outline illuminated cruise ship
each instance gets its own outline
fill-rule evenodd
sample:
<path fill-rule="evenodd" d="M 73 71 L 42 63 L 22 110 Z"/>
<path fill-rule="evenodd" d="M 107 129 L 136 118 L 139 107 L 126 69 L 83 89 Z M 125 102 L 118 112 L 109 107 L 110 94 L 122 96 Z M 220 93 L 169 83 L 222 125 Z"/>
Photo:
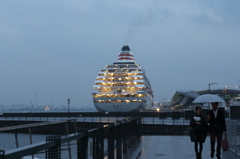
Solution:
<path fill-rule="evenodd" d="M 140 65 L 135 62 L 133 54 L 130 50 L 129 46 L 123 46 L 119 55 L 118 56 L 118 60 L 109 65 L 107 65 L 99 72 L 94 84 L 92 93 L 94 105 L 98 112 L 131 112 L 138 111 L 152 110 L 153 106 L 153 91 L 150 84 L 145 71 Z"/>

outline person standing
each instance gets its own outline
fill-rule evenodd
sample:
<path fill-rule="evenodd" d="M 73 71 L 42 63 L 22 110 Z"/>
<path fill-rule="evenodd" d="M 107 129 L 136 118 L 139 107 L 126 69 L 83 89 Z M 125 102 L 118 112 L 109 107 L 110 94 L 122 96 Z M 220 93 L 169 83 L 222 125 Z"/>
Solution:
<path fill-rule="evenodd" d="M 215 142 L 217 138 L 217 147 L 216 152 L 217 159 L 221 159 L 221 151 L 222 137 L 223 133 L 226 133 L 226 125 L 224 112 L 218 109 L 218 102 L 213 102 L 215 103 L 211 103 L 212 107 L 212 110 L 210 110 L 207 116 L 207 120 L 209 124 L 210 122 L 209 128 L 211 147 L 211 152 L 210 157 L 213 158 L 214 158 L 215 146 Z"/>
<path fill-rule="evenodd" d="M 191 142 L 194 142 L 194 147 L 196 155 L 196 159 L 200 159 L 202 158 L 201 156 L 203 148 L 203 144 L 205 141 L 207 134 L 208 126 L 205 118 L 201 115 L 202 109 L 203 108 L 199 107 L 200 106 L 196 107 L 196 114 L 191 118 L 190 123 L 190 127 L 192 127 L 191 131 L 190 132 Z M 198 148 L 198 144 L 199 146 L 199 151 Z"/>

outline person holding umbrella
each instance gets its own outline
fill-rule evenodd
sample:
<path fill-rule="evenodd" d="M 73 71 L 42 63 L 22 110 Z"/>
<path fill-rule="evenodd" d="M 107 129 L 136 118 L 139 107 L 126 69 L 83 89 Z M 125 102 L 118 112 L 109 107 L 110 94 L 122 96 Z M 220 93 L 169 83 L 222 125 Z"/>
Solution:
<path fill-rule="evenodd" d="M 213 158 L 214 158 L 215 146 L 215 142 L 217 138 L 217 151 L 216 149 L 217 155 L 216 153 L 217 159 L 221 159 L 221 150 L 222 138 L 223 132 L 226 133 L 226 124 L 225 119 L 224 112 L 218 109 L 218 102 L 213 102 L 211 103 L 212 107 L 212 110 L 210 110 L 207 116 L 207 120 L 209 124 L 210 123 L 209 127 L 209 131 L 211 146 L 211 152 L 210 157 Z"/>
<path fill-rule="evenodd" d="M 217 155 L 216 153 L 217 159 L 221 159 L 221 152 L 222 136 L 223 132 L 226 133 L 226 124 L 225 119 L 224 112 L 218 109 L 218 103 L 221 102 L 225 102 L 222 98 L 217 95 L 209 94 L 205 94 L 197 97 L 193 102 L 194 103 L 211 103 L 212 107 L 212 110 L 209 111 L 207 117 L 207 122 L 210 123 L 209 128 L 209 133 L 208 135 L 210 136 L 211 152 L 210 157 L 213 158 L 214 158 L 215 146 L 215 142 L 217 138 L 217 151 L 216 149 Z"/>
<path fill-rule="evenodd" d="M 208 127 L 207 123 L 205 118 L 201 115 L 202 109 L 200 106 L 197 106 L 196 109 L 196 114 L 191 118 L 190 125 L 192 128 L 190 132 L 191 142 L 194 142 L 194 147 L 196 155 L 196 159 L 202 159 L 201 155 L 202 153 L 203 148 L 203 144 L 205 141 L 207 135 Z M 198 143 L 199 145 L 199 152 L 198 149 Z"/>

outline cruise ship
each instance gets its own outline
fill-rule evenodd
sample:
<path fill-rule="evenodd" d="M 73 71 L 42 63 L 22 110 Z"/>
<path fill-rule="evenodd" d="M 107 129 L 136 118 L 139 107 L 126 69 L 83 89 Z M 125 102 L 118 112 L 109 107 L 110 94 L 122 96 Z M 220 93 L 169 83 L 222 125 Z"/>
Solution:
<path fill-rule="evenodd" d="M 113 62 L 113 64 L 107 65 L 102 69 L 98 73 L 92 90 L 93 102 L 96 109 L 100 112 L 139 112 L 144 111 L 153 110 L 153 91 L 150 84 L 145 71 L 140 65 L 135 62 L 133 53 L 130 51 L 130 47 L 127 45 L 122 47 L 121 52 L 119 53 L 117 61 Z"/>

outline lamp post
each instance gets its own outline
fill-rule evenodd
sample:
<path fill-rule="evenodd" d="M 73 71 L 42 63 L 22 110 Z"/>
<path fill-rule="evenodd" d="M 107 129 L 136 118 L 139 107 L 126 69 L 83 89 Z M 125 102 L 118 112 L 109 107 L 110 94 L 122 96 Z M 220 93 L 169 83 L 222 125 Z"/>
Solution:
<path fill-rule="evenodd" d="M 67 102 L 68 100 L 68 118 L 70 118 L 69 109 L 70 111 L 70 98 L 68 98 Z"/>
<path fill-rule="evenodd" d="M 209 91 L 208 91 L 210 95 L 210 85 L 217 85 L 217 83 L 209 83 Z"/>

